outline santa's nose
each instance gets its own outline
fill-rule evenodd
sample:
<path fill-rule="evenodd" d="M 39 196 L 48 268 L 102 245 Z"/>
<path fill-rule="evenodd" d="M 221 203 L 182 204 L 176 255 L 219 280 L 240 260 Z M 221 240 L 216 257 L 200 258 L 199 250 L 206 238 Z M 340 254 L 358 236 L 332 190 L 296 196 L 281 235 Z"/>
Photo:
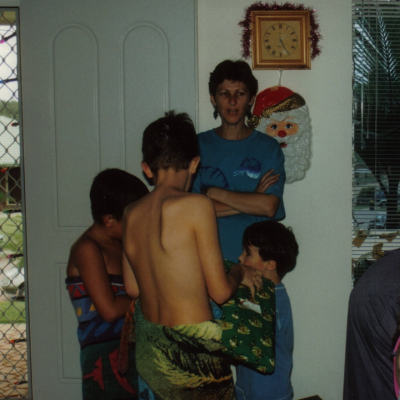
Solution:
<path fill-rule="evenodd" d="M 287 136 L 287 133 L 283 130 L 282 130 L 278 132 L 278 136 L 282 138 Z"/>

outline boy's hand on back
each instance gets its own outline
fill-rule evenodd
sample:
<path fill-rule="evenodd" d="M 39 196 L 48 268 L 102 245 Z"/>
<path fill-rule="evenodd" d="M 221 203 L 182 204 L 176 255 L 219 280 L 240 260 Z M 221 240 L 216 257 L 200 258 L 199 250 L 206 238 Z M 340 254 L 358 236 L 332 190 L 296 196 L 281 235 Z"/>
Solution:
<path fill-rule="evenodd" d="M 262 272 L 252 267 L 244 265 L 245 264 L 237 264 L 241 269 L 242 270 L 243 278 L 241 282 L 242 285 L 249 287 L 252 295 L 253 300 L 254 299 L 255 293 L 259 291 L 262 287 L 263 282 L 262 281 Z"/>

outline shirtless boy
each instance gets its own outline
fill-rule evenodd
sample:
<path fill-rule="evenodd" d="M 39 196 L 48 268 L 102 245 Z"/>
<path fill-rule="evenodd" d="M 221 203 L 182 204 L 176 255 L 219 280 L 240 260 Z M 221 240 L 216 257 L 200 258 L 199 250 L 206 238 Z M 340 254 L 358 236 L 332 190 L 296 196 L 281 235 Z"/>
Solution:
<path fill-rule="evenodd" d="M 225 274 L 217 233 L 216 217 L 212 201 L 205 196 L 188 192 L 195 172 L 200 160 L 197 139 L 193 123 L 187 115 L 170 112 L 146 128 L 143 137 L 142 149 L 143 155 L 142 169 L 147 177 L 154 180 L 155 188 L 151 193 L 125 209 L 123 224 L 124 251 L 131 268 L 125 263 L 124 276 L 127 293 L 132 297 L 141 294 L 135 310 L 136 330 L 137 368 L 140 376 L 154 393 L 156 399 L 202 399 L 230 399 L 234 397 L 229 362 L 218 355 L 209 352 L 218 350 L 216 343 L 221 327 L 213 318 L 210 299 L 219 304 L 223 303 L 233 296 L 240 283 L 248 286 L 253 293 L 261 287 L 261 273 L 253 268 L 238 264 L 234 266 L 229 274 Z M 192 347 L 191 338 L 177 344 L 172 340 L 182 331 L 192 330 L 201 343 L 201 347 Z M 143 398 L 148 398 L 149 388 L 141 390 Z"/>

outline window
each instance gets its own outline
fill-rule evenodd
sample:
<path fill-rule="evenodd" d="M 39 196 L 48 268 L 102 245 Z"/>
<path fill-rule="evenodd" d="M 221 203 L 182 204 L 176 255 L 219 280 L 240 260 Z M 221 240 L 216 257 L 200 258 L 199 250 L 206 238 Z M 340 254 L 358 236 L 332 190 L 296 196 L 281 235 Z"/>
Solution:
<path fill-rule="evenodd" d="M 399 0 L 373 1 L 353 1 L 353 178 L 353 224 L 354 230 L 353 253 L 353 263 L 366 267 L 371 263 L 381 250 L 388 250 L 400 247 L 400 216 L 399 212 L 400 202 L 399 182 L 400 178 L 400 4 Z"/>
<path fill-rule="evenodd" d="M 20 119 L 19 106 L 18 57 L 19 46 L 18 41 L 18 14 L 16 9 L 0 8 L 0 398 L 26 398 L 28 395 L 26 326 L 25 315 L 25 290 L 23 244 L 21 184 Z"/>

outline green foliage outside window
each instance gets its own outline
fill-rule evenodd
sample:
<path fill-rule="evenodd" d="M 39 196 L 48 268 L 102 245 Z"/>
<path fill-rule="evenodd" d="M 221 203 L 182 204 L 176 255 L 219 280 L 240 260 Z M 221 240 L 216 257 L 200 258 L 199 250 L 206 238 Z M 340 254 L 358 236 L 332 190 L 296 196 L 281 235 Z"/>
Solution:
<path fill-rule="evenodd" d="M 26 320 L 25 302 L 21 301 L 15 301 L 11 302 L 0 302 L 0 324 L 20 323 L 24 323 Z"/>
<path fill-rule="evenodd" d="M 0 115 L 3 116 L 19 121 L 19 105 L 17 101 L 8 101 L 0 100 Z"/>

